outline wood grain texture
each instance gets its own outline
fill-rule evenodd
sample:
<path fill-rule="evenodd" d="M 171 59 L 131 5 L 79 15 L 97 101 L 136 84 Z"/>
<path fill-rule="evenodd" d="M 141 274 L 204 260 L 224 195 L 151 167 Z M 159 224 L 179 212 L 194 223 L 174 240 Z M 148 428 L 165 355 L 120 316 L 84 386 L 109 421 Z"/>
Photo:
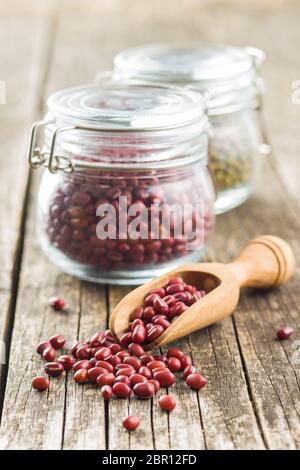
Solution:
<path fill-rule="evenodd" d="M 43 370 L 43 364 L 34 351 L 37 341 L 59 331 L 67 335 L 71 341 L 77 337 L 83 338 L 107 324 L 109 310 L 129 289 L 88 285 L 61 273 L 48 262 L 39 249 L 35 235 L 34 209 L 38 179 L 35 174 L 31 186 L 20 275 L 15 277 L 19 284 L 0 436 L 0 447 L 7 449 L 89 449 L 167 449 L 300 448 L 300 368 L 294 340 L 280 343 L 274 339 L 277 327 L 285 321 L 293 327 L 295 340 L 300 339 L 299 300 L 299 269 L 288 285 L 263 295 L 246 290 L 233 318 L 201 331 L 178 343 L 186 352 L 190 352 L 197 366 L 208 379 L 208 384 L 199 394 L 189 391 L 181 381 L 171 391 L 177 401 L 177 408 L 169 416 L 158 408 L 157 401 L 114 400 L 106 407 L 95 387 L 75 385 L 70 377 L 51 380 L 50 393 L 39 394 L 29 388 L 32 377 Z M 251 43 L 266 50 L 268 58 L 265 68 L 269 89 L 265 112 L 270 137 L 274 147 L 274 155 L 265 162 L 255 196 L 241 208 L 218 218 L 216 230 L 209 244 L 206 259 L 229 262 L 249 239 L 266 232 L 286 238 L 295 250 L 299 267 L 299 143 L 298 120 L 299 108 L 290 99 L 290 82 L 298 77 L 300 60 L 296 49 L 289 46 L 300 41 L 298 22 L 300 8 L 298 2 L 264 1 L 255 2 L 178 0 L 174 9 L 168 2 L 137 0 L 80 0 L 51 2 L 51 10 L 38 9 L 41 2 L 30 0 L 24 4 L 14 0 L 7 2 L 1 0 L 1 35 L 13 34 L 12 46 L 0 41 L 1 72 L 13 91 L 11 107 L 4 107 L 1 132 L 3 154 L 9 153 L 11 166 L 1 159 L 0 181 L 8 181 L 15 191 L 8 192 L 0 183 L 0 196 L 7 201 L 1 221 L 8 220 L 9 224 L 0 223 L 1 243 L 1 289 L 2 335 L 10 334 L 8 312 L 13 312 L 12 277 L 13 266 L 19 265 L 16 255 L 24 194 L 27 180 L 26 163 L 19 151 L 25 148 L 24 129 L 37 113 L 41 116 L 41 104 L 49 93 L 61 87 L 92 81 L 97 71 L 111 68 L 111 57 L 120 49 L 147 42 L 193 40 L 247 45 Z M 121 420 L 130 412 L 141 414 L 143 426 L 130 436 L 121 426 Z M 47 305 L 47 297 L 58 292 L 68 303 L 68 313 L 54 313 Z M 27 86 L 20 87 L 19 76 Z"/>

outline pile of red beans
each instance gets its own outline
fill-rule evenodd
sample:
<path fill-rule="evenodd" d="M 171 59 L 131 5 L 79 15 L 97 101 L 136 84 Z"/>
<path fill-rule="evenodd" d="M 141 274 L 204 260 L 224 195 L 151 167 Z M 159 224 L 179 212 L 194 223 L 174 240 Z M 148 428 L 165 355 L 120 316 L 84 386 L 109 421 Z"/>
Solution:
<path fill-rule="evenodd" d="M 135 309 L 132 314 L 131 321 L 128 331 L 120 339 L 121 346 L 128 347 L 132 353 L 139 353 L 140 349 L 139 345 L 148 344 L 156 340 L 170 325 L 174 321 L 190 306 L 203 297 L 207 293 L 203 290 L 198 290 L 195 286 L 185 283 L 181 277 L 170 279 L 166 286 L 153 290 L 146 296 L 143 306 Z"/>
<path fill-rule="evenodd" d="M 194 185 L 191 181 L 192 175 L 182 176 L 176 182 L 169 174 L 166 181 L 155 177 L 146 175 L 142 178 L 134 174 L 130 175 L 125 173 L 119 175 L 115 173 L 104 177 L 82 175 L 73 177 L 57 186 L 51 197 L 46 225 L 47 236 L 50 244 L 71 259 L 82 264 L 103 270 L 115 270 L 136 267 L 136 268 L 160 264 L 185 256 L 191 250 L 201 248 L 212 229 L 214 219 L 212 203 L 205 201 L 205 190 L 197 180 Z M 122 207 L 119 202 L 119 196 L 127 196 L 127 207 L 136 204 L 141 212 L 146 211 L 148 218 L 147 230 L 148 234 L 146 238 L 141 236 L 136 239 L 130 235 L 129 229 L 124 233 L 119 233 L 118 221 L 111 223 L 116 225 L 116 237 L 104 239 L 98 237 L 96 230 L 97 224 L 104 218 L 96 215 L 97 208 L 103 204 L 111 204 L 115 207 L 118 218 Z M 182 236 L 175 238 L 173 221 L 170 232 L 165 238 L 161 236 L 164 228 L 161 216 L 154 205 L 164 204 L 165 211 L 175 203 L 196 205 L 202 202 L 205 208 L 201 222 L 196 224 L 196 212 L 194 211 L 185 226 Z M 151 233 L 151 222 L 158 217 L 157 225 L 153 222 L 154 226 L 159 228 L 159 235 Z M 134 217 L 128 216 L 126 207 L 126 217 L 128 225 Z M 188 240 L 189 234 L 195 232 L 193 241 Z M 189 191 L 193 184 L 193 192 Z"/>

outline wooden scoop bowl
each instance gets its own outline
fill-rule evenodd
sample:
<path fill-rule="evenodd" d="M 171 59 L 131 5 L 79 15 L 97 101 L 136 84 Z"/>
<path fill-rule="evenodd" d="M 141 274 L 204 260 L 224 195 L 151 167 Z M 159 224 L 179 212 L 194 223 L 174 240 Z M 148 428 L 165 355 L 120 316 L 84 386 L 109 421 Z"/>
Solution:
<path fill-rule="evenodd" d="M 265 235 L 254 239 L 248 243 L 241 253 L 233 262 L 228 264 L 216 263 L 203 263 L 186 265 L 178 268 L 135 289 L 123 298 L 112 311 L 109 328 L 120 338 L 127 331 L 131 314 L 136 307 L 140 307 L 149 291 L 164 286 L 171 278 L 181 276 L 186 283 L 194 285 L 199 289 L 204 289 L 208 294 L 192 305 L 174 321 L 170 325 L 161 336 L 144 348 L 147 350 L 151 350 L 180 338 L 225 318 L 233 312 L 239 300 L 240 288 L 245 287 L 250 287 L 262 289 L 268 289 L 286 283 L 293 273 L 295 268 L 295 259 L 291 247 L 283 240 L 273 236 Z"/>

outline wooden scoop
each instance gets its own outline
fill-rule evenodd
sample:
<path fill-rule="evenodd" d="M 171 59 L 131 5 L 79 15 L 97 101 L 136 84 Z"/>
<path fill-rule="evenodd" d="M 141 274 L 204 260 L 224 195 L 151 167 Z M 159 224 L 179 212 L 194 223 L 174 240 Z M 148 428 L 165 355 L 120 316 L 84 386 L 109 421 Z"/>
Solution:
<path fill-rule="evenodd" d="M 265 235 L 254 239 L 248 243 L 241 253 L 233 262 L 228 264 L 216 263 L 205 263 L 185 265 L 145 284 L 133 290 L 119 302 L 112 312 L 110 320 L 110 328 L 119 338 L 127 331 L 131 314 L 135 308 L 142 305 L 147 294 L 152 290 L 166 285 L 171 278 L 181 276 L 186 283 L 194 285 L 199 289 L 203 289 L 209 293 L 192 305 L 183 313 L 165 330 L 163 334 L 154 341 L 146 346 L 145 349 L 151 350 L 180 338 L 225 318 L 233 312 L 239 300 L 240 288 L 247 287 L 266 289 L 278 286 L 287 282 L 295 270 L 295 259 L 291 247 L 283 240 L 273 236 Z"/>

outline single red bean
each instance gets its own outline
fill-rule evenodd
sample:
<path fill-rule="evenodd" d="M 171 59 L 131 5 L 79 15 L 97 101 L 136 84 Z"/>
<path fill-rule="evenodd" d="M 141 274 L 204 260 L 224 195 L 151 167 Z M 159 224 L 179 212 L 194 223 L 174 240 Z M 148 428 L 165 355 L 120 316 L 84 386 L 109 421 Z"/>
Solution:
<path fill-rule="evenodd" d="M 164 300 L 159 297 L 158 297 L 154 300 L 153 305 L 153 307 L 156 313 L 164 315 L 167 315 L 169 311 L 169 307 L 164 301 Z"/>
<path fill-rule="evenodd" d="M 58 349 L 63 348 L 66 343 L 66 337 L 62 335 L 54 335 L 53 337 L 52 335 L 50 339 L 49 337 L 49 341 L 51 345 L 54 349 Z"/>
<path fill-rule="evenodd" d="M 168 359 L 168 361 L 167 365 L 170 371 L 172 372 L 176 372 L 180 371 L 182 367 L 181 362 L 178 358 L 172 357 Z"/>
<path fill-rule="evenodd" d="M 124 419 L 122 424 L 124 428 L 130 431 L 134 430 L 139 426 L 141 421 L 140 417 L 131 415 Z"/>
<path fill-rule="evenodd" d="M 176 298 L 172 295 L 168 295 L 163 298 L 163 299 L 165 303 L 169 306 L 169 308 L 173 307 L 176 303 Z"/>
<path fill-rule="evenodd" d="M 184 370 L 187 366 L 192 365 L 192 361 L 190 357 L 185 355 L 184 356 L 181 360 L 181 368 Z"/>
<path fill-rule="evenodd" d="M 101 360 L 96 362 L 96 367 L 100 367 L 105 369 L 109 372 L 113 372 L 114 370 L 114 366 L 110 363 L 109 363 L 106 361 Z"/>
<path fill-rule="evenodd" d="M 49 299 L 49 304 L 54 310 L 59 311 L 63 310 L 65 306 L 65 304 L 64 300 L 58 297 L 57 297 L 54 296 Z"/>
<path fill-rule="evenodd" d="M 67 355 L 61 355 L 57 360 L 58 362 L 62 364 L 65 370 L 71 370 L 74 365 L 76 362 L 75 358 L 73 356 Z"/>
<path fill-rule="evenodd" d="M 174 283 L 172 284 L 167 286 L 166 289 L 166 294 L 169 295 L 173 295 L 177 293 L 185 291 L 184 290 L 184 285 L 181 283 Z"/>
<path fill-rule="evenodd" d="M 166 293 L 164 288 L 159 288 L 155 289 L 151 291 L 150 290 L 150 294 L 155 294 L 162 298 L 166 296 Z"/>
<path fill-rule="evenodd" d="M 101 367 L 94 367 L 88 370 L 88 379 L 91 383 L 95 384 L 97 379 L 100 375 L 105 375 L 105 372 L 102 371 L 104 370 L 102 369 L 107 370 L 105 369 Z"/>
<path fill-rule="evenodd" d="M 152 361 L 147 364 L 147 367 L 151 370 L 155 369 L 156 368 L 161 367 L 166 368 L 166 365 L 164 361 L 156 360 Z"/>
<path fill-rule="evenodd" d="M 76 341 L 71 348 L 71 353 L 75 358 L 76 356 L 77 351 L 80 346 L 80 342 L 78 341 Z"/>
<path fill-rule="evenodd" d="M 196 390 L 200 390 L 202 388 L 206 385 L 206 379 L 198 373 L 191 373 L 193 374 L 189 374 L 186 379 L 186 384 L 191 388 Z"/>
<path fill-rule="evenodd" d="M 292 328 L 288 326 L 282 326 L 277 332 L 277 338 L 280 340 L 285 340 L 291 337 L 294 332 L 293 328 Z"/>
<path fill-rule="evenodd" d="M 134 369 L 127 367 L 129 368 L 124 368 L 117 371 L 116 374 L 117 377 L 121 375 L 125 375 L 129 377 L 135 372 Z"/>
<path fill-rule="evenodd" d="M 131 318 L 132 320 L 136 319 L 140 319 L 142 318 L 144 309 L 141 307 L 136 308 L 133 312 L 132 311 Z"/>
<path fill-rule="evenodd" d="M 123 350 L 122 349 L 120 345 L 115 343 L 116 344 L 111 344 L 109 347 L 113 355 L 115 355 L 119 352 Z"/>
<path fill-rule="evenodd" d="M 79 347 L 76 352 L 76 358 L 80 360 L 89 359 L 91 359 L 90 358 L 92 354 L 91 348 L 87 344 Z"/>
<path fill-rule="evenodd" d="M 89 359 L 89 361 L 92 367 L 96 367 L 96 365 L 97 361 L 95 357 L 91 357 L 93 358 Z"/>
<path fill-rule="evenodd" d="M 155 359 L 152 355 L 144 355 L 140 356 L 141 363 L 143 366 L 147 365 L 147 364 Z"/>
<path fill-rule="evenodd" d="M 151 320 L 155 315 L 155 311 L 153 307 L 152 306 L 149 306 L 145 307 L 142 318 L 147 322 L 151 321 Z"/>
<path fill-rule="evenodd" d="M 165 331 L 165 329 L 166 329 L 170 326 L 170 322 L 168 321 L 167 317 L 166 317 L 162 315 L 158 315 L 157 318 L 153 319 L 153 324 L 155 325 L 159 325 L 163 327 Z"/>
<path fill-rule="evenodd" d="M 152 373 L 150 369 L 146 366 L 142 366 L 138 369 L 138 373 L 145 376 L 147 379 L 151 379 L 152 377 Z"/>
<path fill-rule="evenodd" d="M 124 365 L 127 364 L 132 366 L 136 371 L 140 368 L 142 364 L 140 360 L 136 357 L 126 357 L 123 362 Z"/>
<path fill-rule="evenodd" d="M 140 357 L 144 355 L 144 350 L 142 346 L 138 344 L 132 343 L 130 345 L 129 343 L 128 349 L 130 352 L 132 354 L 137 357 Z"/>
<path fill-rule="evenodd" d="M 167 358 L 174 357 L 180 359 L 178 360 L 182 360 L 185 355 L 184 354 L 180 349 L 174 348 L 172 348 L 168 350 L 167 354 Z"/>
<path fill-rule="evenodd" d="M 50 346 L 51 346 L 49 341 L 43 341 L 42 343 L 41 341 L 38 345 L 36 352 L 41 355 L 43 354 L 44 350 Z"/>
<path fill-rule="evenodd" d="M 121 398 L 125 398 L 129 397 L 131 393 L 131 389 L 130 388 L 127 384 L 120 382 L 119 383 L 115 383 L 112 388 L 113 393 L 118 397 Z"/>
<path fill-rule="evenodd" d="M 47 374 L 53 377 L 57 377 L 61 375 L 64 371 L 64 367 L 60 362 L 56 361 L 52 362 L 49 362 L 46 364 L 44 369 L 46 373 Z"/>
<path fill-rule="evenodd" d="M 102 341 L 104 337 L 104 333 L 101 331 L 99 331 L 92 336 L 90 340 L 90 344 L 95 347 L 100 346 Z"/>
<path fill-rule="evenodd" d="M 116 377 L 115 383 L 120 383 L 118 382 L 124 383 L 129 386 L 130 386 L 130 377 L 129 377 L 125 375 L 120 375 Z"/>
<path fill-rule="evenodd" d="M 111 399 L 112 397 L 113 392 L 112 391 L 112 387 L 108 385 L 104 385 L 101 389 L 101 393 L 104 400 L 107 401 Z"/>
<path fill-rule="evenodd" d="M 164 328 L 160 325 L 154 325 L 147 333 L 147 342 L 150 343 L 154 341 L 164 332 Z"/>
<path fill-rule="evenodd" d="M 130 332 L 126 332 L 128 333 L 123 334 L 121 338 L 120 339 L 120 343 L 123 347 L 127 348 L 132 341 L 132 333 Z"/>
<path fill-rule="evenodd" d="M 157 393 L 158 392 L 160 388 L 160 384 L 157 380 L 151 379 L 147 381 L 149 382 L 147 383 L 151 383 L 154 387 L 155 389 L 155 393 Z"/>
<path fill-rule="evenodd" d="M 159 382 L 162 387 L 169 387 L 174 384 L 175 380 L 175 376 L 174 375 L 170 370 L 166 369 L 164 370 L 158 371 L 153 374 L 153 378 Z"/>
<path fill-rule="evenodd" d="M 154 358 L 154 360 L 164 362 L 166 364 L 167 364 L 168 358 L 166 356 L 162 355 L 155 355 Z"/>
<path fill-rule="evenodd" d="M 169 280 L 167 285 L 169 286 L 175 284 L 184 284 L 184 282 L 182 278 L 181 277 L 177 277 L 175 278 L 171 278 L 173 279 Z"/>
<path fill-rule="evenodd" d="M 82 384 L 86 382 L 88 377 L 88 371 L 85 369 L 80 369 L 76 371 L 74 375 L 74 381 L 79 384 Z"/>
<path fill-rule="evenodd" d="M 132 387 L 138 383 L 142 383 L 147 382 L 147 378 L 143 375 L 139 374 L 132 374 L 130 377 L 130 383 L 131 387 Z"/>
<path fill-rule="evenodd" d="M 176 402 L 174 398 L 172 396 L 168 395 L 161 395 L 158 400 L 159 404 L 162 409 L 170 412 L 171 411 L 176 407 Z"/>
<path fill-rule="evenodd" d="M 112 373 L 106 373 L 99 375 L 96 380 L 96 383 L 101 387 L 105 385 L 110 385 L 111 387 L 114 383 L 115 381 L 115 375 Z"/>
<path fill-rule="evenodd" d="M 150 398 L 154 396 L 155 394 L 155 388 L 153 384 L 148 382 L 144 382 L 146 383 L 140 383 L 136 384 L 133 388 L 133 393 L 139 398 Z"/>
<path fill-rule="evenodd" d="M 117 353 L 116 356 L 117 357 L 121 359 L 122 362 L 125 358 L 125 357 L 129 357 L 131 355 L 126 351 L 121 351 Z"/>
<path fill-rule="evenodd" d="M 45 361 L 50 362 L 51 362 L 55 361 L 56 357 L 56 353 L 54 348 L 51 345 L 44 350 L 42 355 Z"/>
<path fill-rule="evenodd" d="M 135 328 L 135 327 L 139 325 L 144 326 L 144 321 L 141 319 L 135 319 L 134 321 L 130 323 L 130 331 L 133 332 Z"/>
<path fill-rule="evenodd" d="M 163 371 L 166 370 L 166 367 L 158 367 L 152 370 L 152 375 L 155 375 L 153 374 L 159 371 Z"/>
<path fill-rule="evenodd" d="M 130 369 L 132 372 L 133 373 L 135 372 L 135 368 L 132 365 L 124 363 L 122 363 L 118 365 L 114 368 L 117 370 Z"/>
<path fill-rule="evenodd" d="M 92 368 L 92 366 L 89 360 L 81 360 L 77 362 L 76 362 L 73 367 L 72 369 L 74 373 L 81 369 L 85 369 L 87 370 L 91 368 Z"/>
<path fill-rule="evenodd" d="M 36 376 L 32 381 L 32 387 L 37 390 L 40 391 L 44 391 L 48 389 L 50 384 L 49 380 L 45 377 L 41 376 Z"/>
<path fill-rule="evenodd" d="M 194 366 L 190 365 L 186 367 L 183 372 L 183 378 L 185 381 L 187 377 L 191 374 L 197 373 L 196 372 L 196 368 Z"/>
<path fill-rule="evenodd" d="M 189 307 L 182 302 L 177 302 L 174 306 L 169 309 L 168 315 L 167 315 L 169 319 L 173 319 L 181 314 Z"/>
<path fill-rule="evenodd" d="M 96 352 L 95 357 L 98 360 L 105 360 L 109 358 L 112 354 L 112 353 L 109 347 L 102 347 Z"/>
<path fill-rule="evenodd" d="M 132 334 L 132 342 L 136 344 L 140 344 L 144 343 L 146 336 L 146 330 L 144 326 L 142 325 L 137 325 L 134 329 L 133 333 Z"/>
<path fill-rule="evenodd" d="M 151 294 L 151 293 L 147 295 L 144 301 L 145 306 L 153 306 L 154 301 L 159 297 L 157 294 Z"/>
<path fill-rule="evenodd" d="M 112 365 L 114 369 L 114 367 L 115 367 L 122 362 L 120 357 L 115 356 L 111 356 L 113 357 L 108 358 L 106 362 Z"/>

